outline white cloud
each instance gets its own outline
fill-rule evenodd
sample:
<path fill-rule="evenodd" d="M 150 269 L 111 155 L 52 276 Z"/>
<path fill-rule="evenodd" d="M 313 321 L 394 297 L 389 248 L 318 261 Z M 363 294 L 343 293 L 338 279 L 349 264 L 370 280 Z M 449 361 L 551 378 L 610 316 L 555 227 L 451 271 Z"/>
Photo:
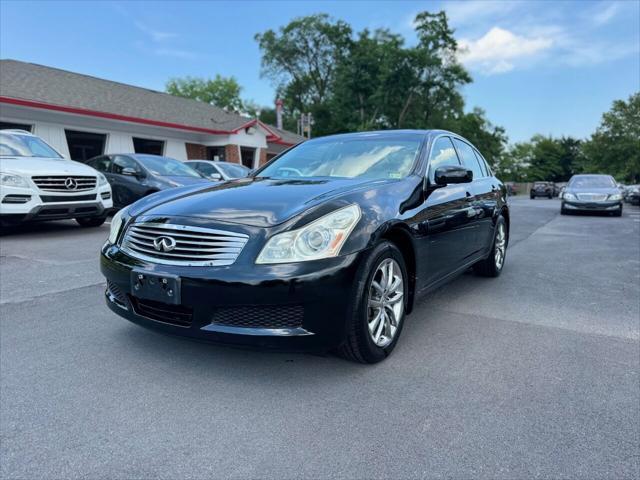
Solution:
<path fill-rule="evenodd" d="M 477 0 L 475 1 L 450 1 L 443 4 L 444 8 L 451 23 L 455 25 L 460 25 L 477 22 L 479 18 L 490 17 L 494 19 L 498 16 L 505 15 L 521 5 L 517 2 L 511 1 L 485 1 Z"/>
<path fill-rule="evenodd" d="M 173 33 L 161 31 L 154 29 L 139 21 L 135 21 L 134 23 L 137 28 L 142 32 L 149 36 L 154 42 L 161 42 L 170 39 L 175 38 L 179 35 Z"/>
<path fill-rule="evenodd" d="M 462 39 L 458 42 L 461 49 L 459 60 L 470 68 L 479 70 L 486 74 L 495 74 L 504 73 L 514 69 L 519 60 L 532 57 L 552 47 L 554 42 L 552 37 L 543 35 L 528 37 L 521 36 L 500 27 L 493 27 L 484 35 L 476 40 Z"/>
<path fill-rule="evenodd" d="M 164 56 L 185 59 L 193 60 L 198 58 L 198 54 L 190 51 L 180 49 L 170 48 L 158 48 L 153 50 L 153 53 L 159 56 Z"/>
<path fill-rule="evenodd" d="M 620 4 L 616 3 L 611 3 L 602 8 L 605 4 L 598 4 L 596 9 L 593 12 L 591 16 L 591 20 L 595 25 L 599 26 L 604 25 L 610 22 L 618 13 L 620 9 Z"/>

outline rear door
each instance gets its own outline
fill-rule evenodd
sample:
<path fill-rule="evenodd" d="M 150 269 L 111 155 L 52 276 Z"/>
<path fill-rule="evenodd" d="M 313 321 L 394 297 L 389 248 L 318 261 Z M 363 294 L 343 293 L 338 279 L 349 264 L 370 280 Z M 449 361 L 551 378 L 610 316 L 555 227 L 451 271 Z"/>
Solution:
<path fill-rule="evenodd" d="M 468 190 L 469 184 L 452 184 L 432 190 L 420 208 L 416 211 L 413 221 L 417 223 L 417 229 L 421 234 L 418 244 L 418 257 L 420 276 L 422 280 L 420 288 L 429 286 L 461 267 L 472 252 L 469 233 L 471 218 L 473 214 L 471 194 Z M 434 185 L 434 174 L 437 167 L 449 165 L 461 165 L 450 136 L 441 136 L 434 141 L 429 156 L 427 176 L 429 184 Z"/>
<path fill-rule="evenodd" d="M 111 180 L 114 202 L 118 209 L 130 204 L 146 195 L 147 191 L 147 187 L 142 182 L 145 173 L 141 166 L 132 158 L 124 155 L 113 155 L 112 160 Z M 126 175 L 122 173 L 125 168 L 129 168 L 133 169 L 137 172 L 137 176 L 131 175 Z"/>
<path fill-rule="evenodd" d="M 473 213 L 471 216 L 470 224 L 473 228 L 469 230 L 470 238 L 470 243 L 472 246 L 471 254 L 475 255 L 486 248 L 488 235 L 492 230 L 492 223 L 491 210 L 487 208 L 488 204 L 486 203 L 493 195 L 491 183 L 472 146 L 466 142 L 454 137 L 454 143 L 464 166 L 473 171 L 473 182 L 467 186 L 472 196 Z"/>

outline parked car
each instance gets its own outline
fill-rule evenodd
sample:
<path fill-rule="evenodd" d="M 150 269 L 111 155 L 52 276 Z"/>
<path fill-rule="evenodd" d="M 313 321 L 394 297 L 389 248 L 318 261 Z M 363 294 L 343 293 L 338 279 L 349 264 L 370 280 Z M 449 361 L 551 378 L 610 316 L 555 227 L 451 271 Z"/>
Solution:
<path fill-rule="evenodd" d="M 581 174 L 572 176 L 561 198 L 561 214 L 580 211 L 592 211 L 607 212 L 617 216 L 622 216 L 623 202 L 622 195 L 614 179 L 610 175 L 588 174 Z"/>
<path fill-rule="evenodd" d="M 40 138 L 28 132 L 20 130 L 0 130 L 0 221 L 1 225 L 31 221 L 74 219 L 83 227 L 95 227 L 103 224 L 112 205 L 111 189 L 104 175 L 89 167 L 80 163 L 65 159 L 62 155 Z"/>
<path fill-rule="evenodd" d="M 509 196 L 517 195 L 518 191 L 518 187 L 516 183 L 514 182 L 505 182 L 505 186 L 507 190 Z"/>
<path fill-rule="evenodd" d="M 561 192 L 563 191 L 567 184 L 567 182 L 556 182 L 554 183 L 553 184 L 553 196 L 555 197 L 559 197 Z"/>
<path fill-rule="evenodd" d="M 624 201 L 631 204 L 636 205 L 640 205 L 640 185 L 630 185 L 625 188 L 624 197 Z"/>
<path fill-rule="evenodd" d="M 554 190 L 552 182 L 545 182 L 539 181 L 534 183 L 530 191 L 530 199 L 534 199 L 534 198 L 543 196 L 551 199 L 553 196 L 553 190 Z"/>
<path fill-rule="evenodd" d="M 189 160 L 183 163 L 185 163 L 204 176 L 212 180 L 228 180 L 246 177 L 250 173 L 250 169 L 243 165 L 235 163 L 222 161 L 198 160 Z"/>
<path fill-rule="evenodd" d="M 210 185 L 210 181 L 185 163 L 172 158 L 147 154 L 110 154 L 92 158 L 86 162 L 87 164 L 104 174 L 112 188 L 114 207 L 119 209 L 132 203 L 141 198 L 156 192 L 181 186 L 197 184 L 197 183 Z"/>
<path fill-rule="evenodd" d="M 101 250 L 101 269 L 107 280 L 106 303 L 112 311 L 133 322 L 169 333 L 210 341 L 294 349 L 336 349 L 345 357 L 368 364 L 385 359 L 393 350 L 416 297 L 439 286 L 472 266 L 479 275 L 497 277 L 503 269 L 509 234 L 509 211 L 505 187 L 493 174 L 481 154 L 461 136 L 445 131 L 419 131 L 409 130 L 347 134 L 314 139 L 298 145 L 245 178 L 225 182 L 215 186 L 164 191 L 121 210 L 112 220 L 109 238 Z"/>

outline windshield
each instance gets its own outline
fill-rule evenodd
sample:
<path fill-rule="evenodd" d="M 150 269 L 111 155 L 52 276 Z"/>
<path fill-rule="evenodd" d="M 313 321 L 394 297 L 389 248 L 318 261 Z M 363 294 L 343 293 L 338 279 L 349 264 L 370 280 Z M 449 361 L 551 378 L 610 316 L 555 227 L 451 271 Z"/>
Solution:
<path fill-rule="evenodd" d="M 139 155 L 135 157 L 148 170 L 153 174 L 159 176 L 195 177 L 201 178 L 201 175 L 189 166 L 177 160 L 165 157 Z"/>
<path fill-rule="evenodd" d="M 217 168 L 230 178 L 242 178 L 248 175 L 250 169 L 244 166 L 240 165 L 236 165 L 218 162 L 216 164 Z"/>
<path fill-rule="evenodd" d="M 0 132 L 0 156 L 27 157 L 58 158 L 62 158 L 55 150 L 38 137 L 27 135 L 19 135 L 6 132 Z"/>
<path fill-rule="evenodd" d="M 424 136 L 419 134 L 389 135 L 372 134 L 355 137 L 336 137 L 306 142 L 285 153 L 256 174 L 261 177 L 286 178 L 336 177 L 345 178 L 397 179 L 406 177 L 411 171 L 423 140 Z"/>
<path fill-rule="evenodd" d="M 581 176 L 573 177 L 569 183 L 569 188 L 609 188 L 617 186 L 614 181 L 611 177 L 604 175 L 599 176 Z"/>

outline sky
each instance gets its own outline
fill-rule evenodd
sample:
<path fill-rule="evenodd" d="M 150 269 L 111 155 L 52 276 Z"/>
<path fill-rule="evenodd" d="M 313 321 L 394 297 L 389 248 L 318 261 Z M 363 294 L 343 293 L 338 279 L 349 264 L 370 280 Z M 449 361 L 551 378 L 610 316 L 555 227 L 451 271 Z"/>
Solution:
<path fill-rule="evenodd" d="M 593 132 L 614 100 L 623 99 L 640 90 L 640 0 L 606 1 L 357 1 L 280 1 L 86 2 L 28 1 L 0 0 L 0 57 L 32 62 L 162 91 L 168 78 L 186 76 L 212 77 L 218 74 L 235 77 L 243 87 L 242 97 L 266 105 L 274 105 L 274 85 L 260 74 L 261 55 L 254 37 L 258 33 L 284 26 L 294 17 L 323 12 L 349 23 L 354 30 L 386 28 L 405 37 L 407 45 L 416 44 L 412 22 L 420 11 L 446 11 L 461 49 L 460 59 L 475 80 L 463 89 L 467 109 L 481 107 L 493 123 L 504 127 L 511 142 L 524 141 L 537 134 L 586 138 Z"/>

